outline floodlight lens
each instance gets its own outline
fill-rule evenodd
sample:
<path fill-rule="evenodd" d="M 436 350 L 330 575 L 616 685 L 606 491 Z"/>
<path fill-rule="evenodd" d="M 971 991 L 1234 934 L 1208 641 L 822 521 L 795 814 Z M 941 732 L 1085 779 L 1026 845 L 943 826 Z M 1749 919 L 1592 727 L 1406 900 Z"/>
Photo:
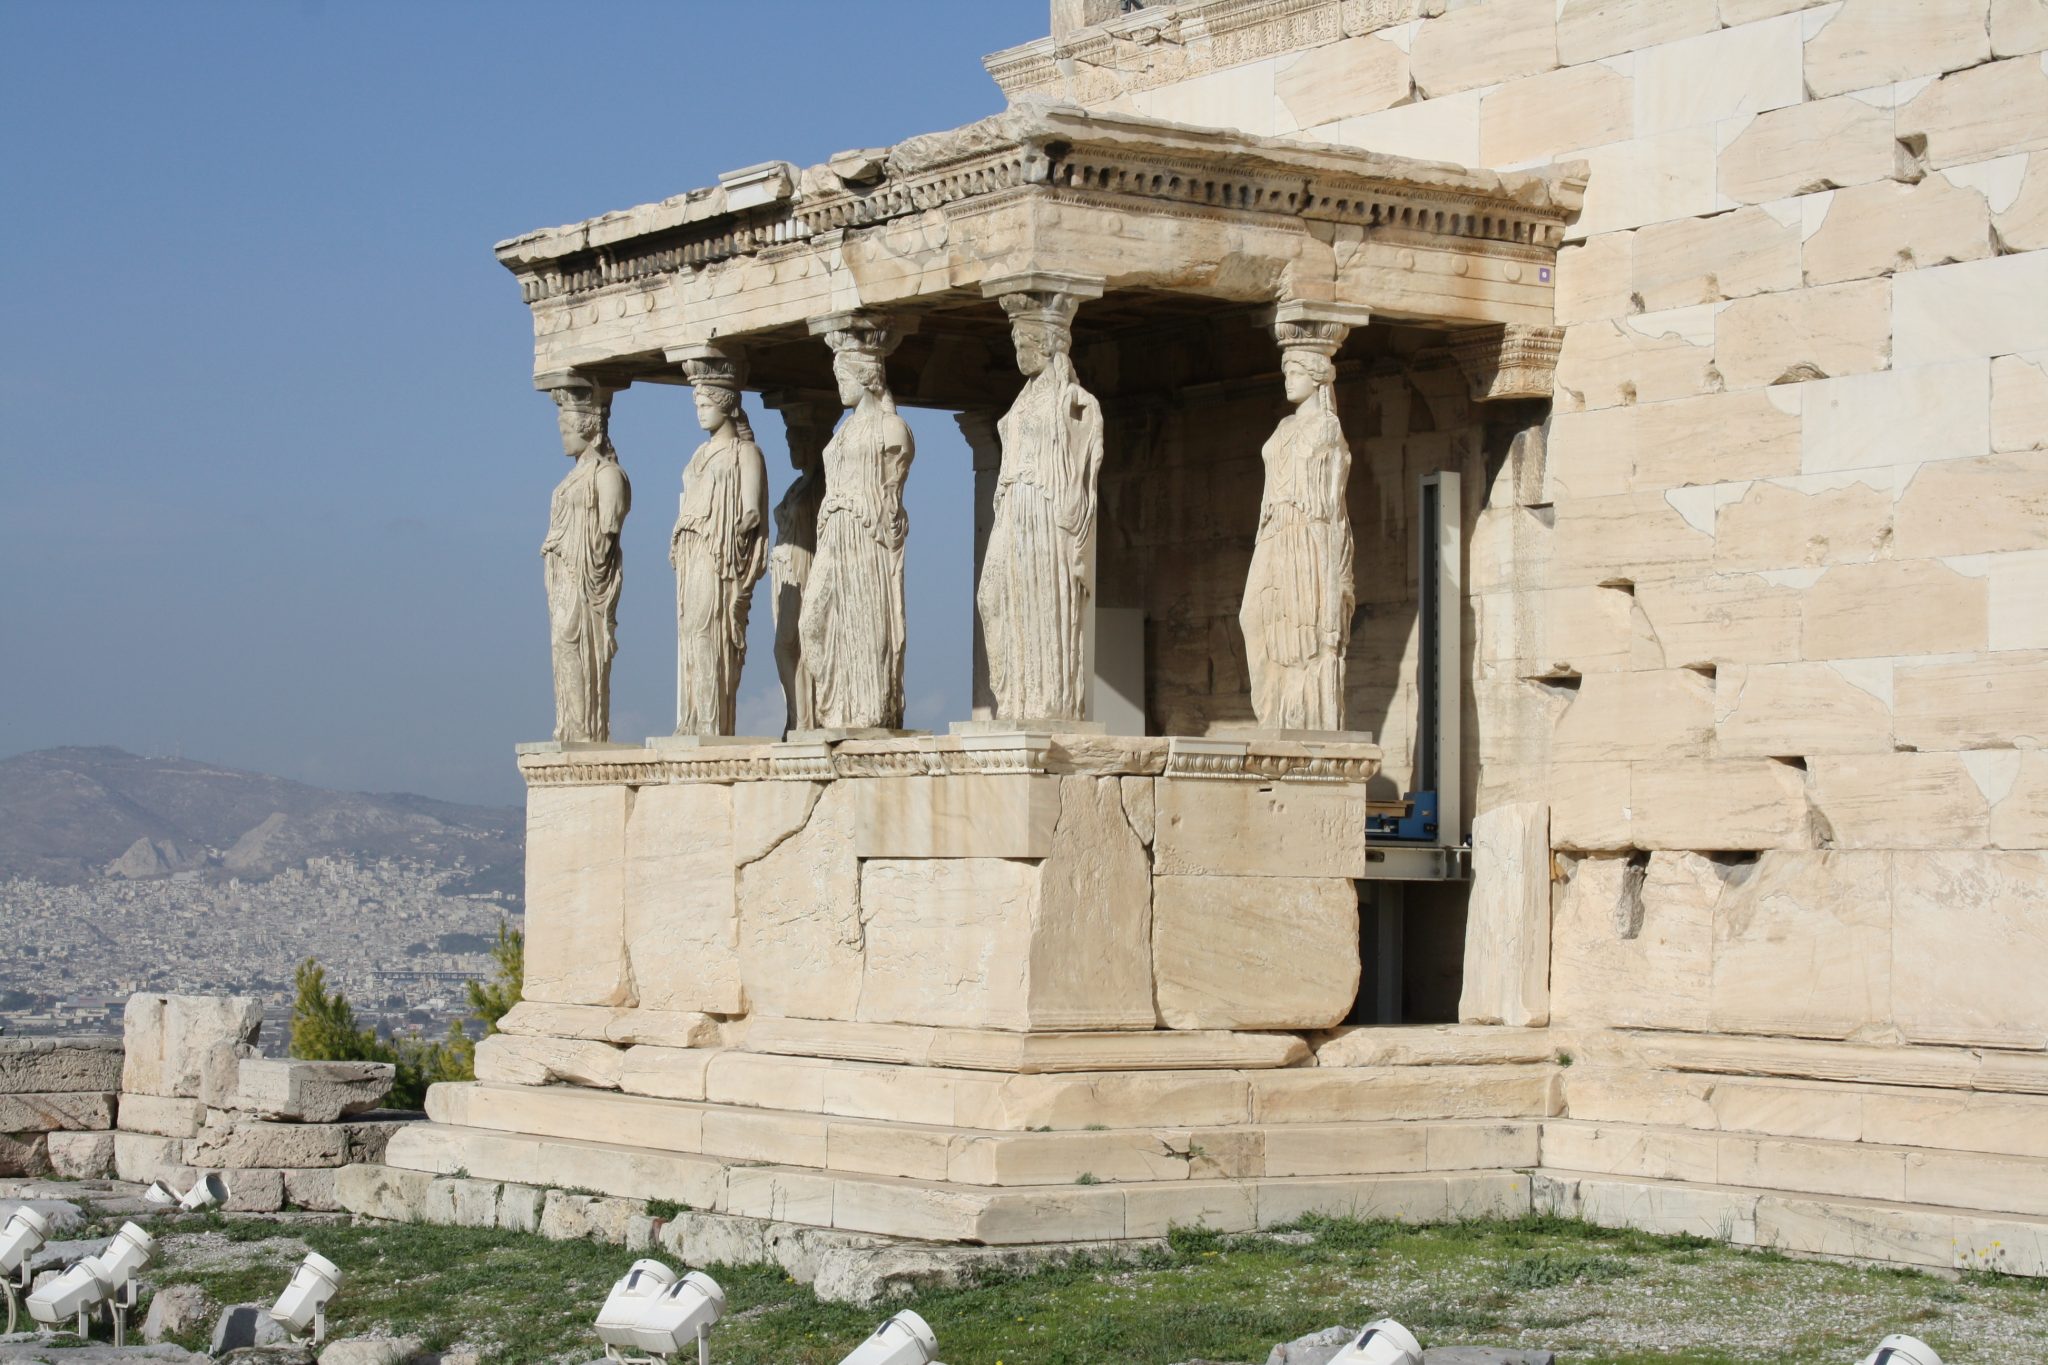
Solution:
<path fill-rule="evenodd" d="M 633 1345 L 656 1354 L 670 1353 L 695 1340 L 701 1330 L 707 1331 L 724 1315 L 725 1295 L 721 1287 L 707 1275 L 693 1271 L 668 1286 L 652 1299 L 640 1301 L 637 1324 L 632 1331 Z"/>
<path fill-rule="evenodd" d="M 635 1261 L 627 1274 L 615 1283 L 595 1323 L 595 1331 L 601 1341 L 608 1346 L 637 1346 L 636 1330 L 641 1326 L 645 1306 L 676 1282 L 676 1275 L 663 1263 L 649 1258 Z"/>
<path fill-rule="evenodd" d="M 179 1201 L 180 1207 L 186 1211 L 197 1211 L 205 1208 L 224 1203 L 228 1196 L 230 1189 L 219 1174 L 209 1173 L 200 1177 Z"/>
<path fill-rule="evenodd" d="M 13 1274 L 44 1244 L 49 1232 L 49 1221 L 36 1210 L 24 1206 L 17 1208 L 0 1229 L 0 1275 Z"/>

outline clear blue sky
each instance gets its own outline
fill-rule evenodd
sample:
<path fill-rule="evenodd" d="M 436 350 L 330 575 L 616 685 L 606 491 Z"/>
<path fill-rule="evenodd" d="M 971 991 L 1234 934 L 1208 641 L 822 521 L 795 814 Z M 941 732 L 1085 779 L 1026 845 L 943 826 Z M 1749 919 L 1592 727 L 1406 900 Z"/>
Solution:
<path fill-rule="evenodd" d="M 564 469 L 550 403 L 531 389 L 531 329 L 515 283 L 490 254 L 495 240 L 709 184 L 719 171 L 777 158 L 803 163 L 980 118 L 1002 104 L 978 58 L 1046 32 L 1046 0 L 756 0 L 752 3 L 74 3 L 0 2 L 0 298 L 0 754 L 73 742 L 166 750 L 338 786 L 501 802 L 518 798 L 510 746 L 552 727 L 538 549 L 549 491 Z M 615 684 L 615 734 L 633 739 L 672 727 L 674 632 L 666 545 L 683 463 L 697 439 L 687 391 L 634 389 L 618 398 L 613 433 L 635 487 Z M 945 416 L 925 414 L 910 490 L 910 720 L 931 726 L 966 714 L 971 484 L 964 445 Z M 762 592 L 742 692 L 743 712 L 761 722 L 781 714 Z M 776 497 L 789 476 L 777 418 L 756 413 Z"/>

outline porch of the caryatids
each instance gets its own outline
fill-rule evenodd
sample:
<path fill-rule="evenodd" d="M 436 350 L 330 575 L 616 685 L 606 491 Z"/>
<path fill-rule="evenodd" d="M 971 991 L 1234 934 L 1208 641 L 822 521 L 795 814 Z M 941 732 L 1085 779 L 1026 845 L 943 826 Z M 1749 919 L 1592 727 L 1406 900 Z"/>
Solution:
<path fill-rule="evenodd" d="M 631 487 L 608 437 L 611 392 L 586 377 L 570 373 L 543 377 L 541 383 L 558 407 L 558 427 L 564 451 L 574 464 L 552 493 L 547 531 L 541 549 L 548 606 L 556 719 L 553 738 L 558 744 L 609 742 L 610 669 L 616 650 L 616 614 L 623 580 L 619 536 L 631 502 Z"/>
<path fill-rule="evenodd" d="M 1262 729 L 1331 732 L 1343 730 L 1345 663 L 1354 602 L 1353 541 L 1346 500 L 1351 458 L 1335 403 L 1335 356 L 1353 327 L 1366 323 L 1370 313 L 1358 306 L 1290 301 L 1275 308 L 1271 325 L 1282 352 L 1282 374 L 1287 399 L 1294 407 L 1263 446 L 1264 486 L 1252 560 L 1239 617 L 1247 652 L 1254 712 Z"/>
<path fill-rule="evenodd" d="M 995 717 L 1006 723 L 1087 722 L 1088 714 L 1098 476 L 1103 456 L 1103 420 L 1099 402 L 1080 384 L 1071 355 L 1073 318 L 1083 301 L 1102 296 L 1102 279 L 1036 272 L 984 282 L 984 294 L 997 298 L 1010 320 L 1017 363 L 1027 383 L 998 425 L 1001 454 L 992 507 L 992 520 L 976 593 Z"/>
<path fill-rule="evenodd" d="M 786 705 L 785 732 L 814 729 L 817 725 L 813 687 L 801 647 L 800 624 L 804 595 L 816 553 L 818 516 L 824 493 L 823 452 L 842 408 L 836 395 L 784 389 L 763 394 L 764 405 L 780 413 L 784 423 L 790 463 L 797 474 L 774 509 L 775 542 L 769 556 L 770 602 L 775 628 L 774 655 Z"/>
<path fill-rule="evenodd" d="M 798 646 L 811 687 L 817 729 L 842 732 L 898 731 L 904 722 L 904 555 L 907 533 L 902 491 L 914 456 L 913 435 L 897 413 L 884 362 L 911 328 L 901 320 L 857 311 L 814 319 L 809 327 L 830 346 L 840 400 L 851 410 L 821 454 L 825 490 L 817 512 L 816 547 L 801 606 Z"/>
<path fill-rule="evenodd" d="M 670 353 L 692 385 L 697 418 L 708 438 L 696 448 L 684 472 L 678 518 L 671 535 L 670 560 L 676 576 L 678 640 L 677 718 L 675 733 L 680 736 L 726 736 L 734 734 L 738 689 L 747 647 L 747 628 L 753 589 L 765 570 L 768 541 L 765 462 L 743 408 L 744 356 L 728 347 L 699 344 Z"/>

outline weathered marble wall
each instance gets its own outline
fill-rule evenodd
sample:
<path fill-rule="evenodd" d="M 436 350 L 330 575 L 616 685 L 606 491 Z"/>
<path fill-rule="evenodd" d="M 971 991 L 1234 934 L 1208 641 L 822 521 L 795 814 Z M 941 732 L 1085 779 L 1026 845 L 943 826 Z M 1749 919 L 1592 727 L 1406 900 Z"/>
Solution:
<path fill-rule="evenodd" d="M 1548 430 L 1491 471 L 1471 550 L 1478 806 L 1547 801 L 1559 857 L 1551 996 L 1562 1021 L 2039 1049 L 2047 1043 L 2048 893 L 2048 168 L 2048 10 L 2037 0 L 1702 1 L 1617 5 L 1601 0 L 1341 0 L 1265 8 L 1225 2 L 1187 6 L 1151 46 L 1070 33 L 1067 72 L 1024 48 L 990 60 L 1009 90 L 1044 89 L 1097 106 L 1504 169 L 1582 157 L 1591 168 L 1586 207 L 1557 268 L 1564 346 Z M 1406 748 L 1373 660 L 1395 655 L 1400 623 L 1369 615 L 1354 642 L 1355 723 L 1380 730 L 1394 780 Z M 1359 447 L 1360 603 L 1373 604 L 1371 509 L 1388 456 L 1384 428 Z M 1235 656 L 1191 626 L 1213 615 L 1189 592 L 1190 627 L 1164 643 L 1196 664 Z M 1227 710 L 1237 693 L 1223 668 L 1210 697 L 1161 698 L 1168 716 Z M 1403 444 L 1462 439 L 1441 419 Z"/>

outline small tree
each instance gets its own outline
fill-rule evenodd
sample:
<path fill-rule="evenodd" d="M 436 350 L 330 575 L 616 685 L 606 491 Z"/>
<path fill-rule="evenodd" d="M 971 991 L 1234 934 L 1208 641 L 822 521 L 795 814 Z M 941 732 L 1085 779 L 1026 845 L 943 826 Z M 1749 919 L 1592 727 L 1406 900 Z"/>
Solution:
<path fill-rule="evenodd" d="M 436 1082 L 473 1080 L 475 1044 L 459 1020 L 451 1021 L 446 1039 L 438 1042 L 410 1037 L 381 1040 L 373 1028 L 357 1024 L 352 1007 L 339 988 L 328 988 L 322 966 L 310 957 L 297 967 L 291 1030 L 291 1055 L 308 1060 L 363 1060 L 392 1063 L 397 1071 L 388 1103 L 397 1108 L 421 1108 L 427 1088 Z M 486 1037 L 497 1031 L 497 1023 L 520 999 L 523 986 L 523 934 L 502 920 L 492 954 L 495 969 L 490 979 L 467 982 L 468 1019 L 482 1023 Z"/>
<path fill-rule="evenodd" d="M 512 928 L 508 920 L 501 920 L 491 955 L 495 965 L 495 975 L 487 981 L 471 981 L 466 986 L 471 1018 L 483 1023 L 486 1038 L 497 1031 L 498 1022 L 522 998 L 524 933 Z"/>

